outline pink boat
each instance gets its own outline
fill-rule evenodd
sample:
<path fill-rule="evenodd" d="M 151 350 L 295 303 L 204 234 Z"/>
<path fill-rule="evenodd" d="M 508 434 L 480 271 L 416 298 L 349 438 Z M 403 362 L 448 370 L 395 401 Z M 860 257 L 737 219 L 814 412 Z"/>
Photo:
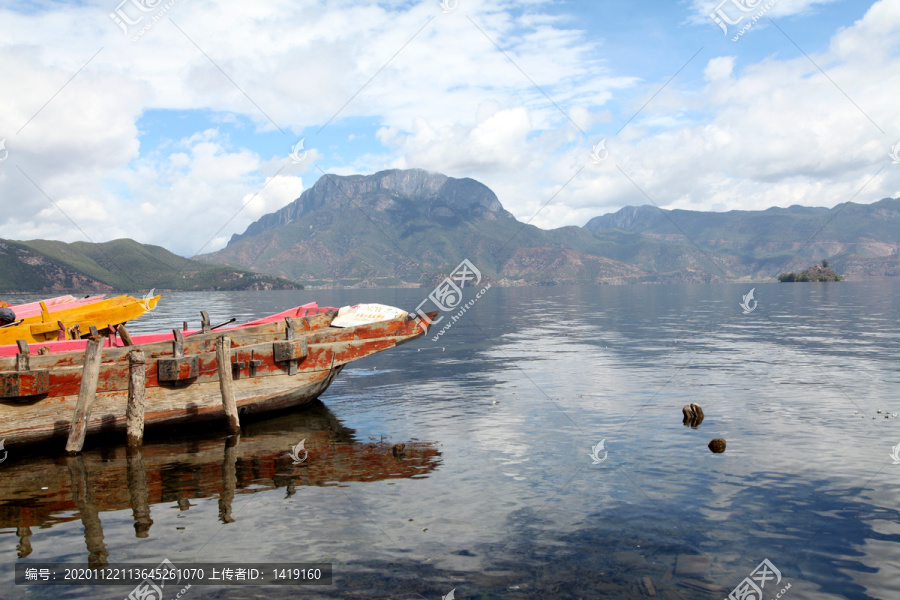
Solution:
<path fill-rule="evenodd" d="M 22 310 L 34 307 L 39 307 L 39 302 L 44 302 L 49 306 L 69 302 L 76 300 L 74 296 L 70 295 L 66 295 L 34 302 L 10 305 L 10 308 Z"/>
<path fill-rule="evenodd" d="M 95 296 L 87 297 L 77 299 L 72 296 L 65 296 L 17 305 L 9 305 L 14 312 L 17 320 L 42 314 L 41 302 L 47 306 L 49 312 L 52 313 L 59 311 L 78 307 L 94 303 L 104 299 L 106 295 L 99 295 Z"/>

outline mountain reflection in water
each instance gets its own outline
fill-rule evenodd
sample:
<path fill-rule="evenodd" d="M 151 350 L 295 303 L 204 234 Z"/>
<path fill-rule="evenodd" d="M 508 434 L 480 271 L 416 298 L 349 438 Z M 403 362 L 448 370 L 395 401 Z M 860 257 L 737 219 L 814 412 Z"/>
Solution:
<path fill-rule="evenodd" d="M 109 554 L 104 543 L 101 513 L 132 508 L 136 537 L 148 537 L 153 524 L 152 510 L 155 505 L 176 503 L 182 511 L 191 508 L 190 499 L 219 497 L 219 520 L 225 523 L 233 522 L 232 503 L 236 494 L 249 494 L 283 487 L 289 498 L 298 486 L 333 486 L 348 482 L 361 482 L 426 476 L 440 464 L 440 455 L 432 443 L 412 440 L 397 444 L 384 440 L 363 442 L 354 438 L 354 430 L 344 427 L 325 405 L 317 401 L 300 411 L 242 425 L 240 437 L 223 438 L 221 431 L 199 432 L 180 429 L 178 441 L 148 439 L 142 448 L 129 449 L 122 445 L 90 449 L 75 457 L 31 457 L 6 465 L 0 484 L 0 528 L 17 528 L 19 559 L 33 553 L 33 528 L 44 528 L 80 518 L 83 522 L 89 565 L 106 566 Z M 290 450 L 304 439 L 305 454 L 301 451 L 297 465 Z"/>

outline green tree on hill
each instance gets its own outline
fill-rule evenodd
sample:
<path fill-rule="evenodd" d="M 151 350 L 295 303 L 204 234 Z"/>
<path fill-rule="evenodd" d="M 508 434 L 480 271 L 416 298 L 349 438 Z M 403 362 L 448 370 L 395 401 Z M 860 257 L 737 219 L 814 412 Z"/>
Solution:
<path fill-rule="evenodd" d="M 827 266 L 827 260 L 823 260 L 823 266 L 816 265 L 805 270 L 798 274 L 793 272 L 780 274 L 778 278 L 780 282 L 815 282 L 842 281 L 843 277 L 837 274 Z"/>

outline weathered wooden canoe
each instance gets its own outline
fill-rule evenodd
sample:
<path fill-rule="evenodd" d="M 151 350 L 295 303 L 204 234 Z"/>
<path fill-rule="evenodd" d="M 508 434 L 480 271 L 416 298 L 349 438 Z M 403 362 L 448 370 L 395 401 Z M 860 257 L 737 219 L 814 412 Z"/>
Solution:
<path fill-rule="evenodd" d="M 43 301 L 38 303 L 40 310 L 36 312 L 32 309 L 19 309 L 22 314 L 16 312 L 16 323 L 0 328 L 0 345 L 15 344 L 19 339 L 31 343 L 55 340 L 75 339 L 89 334 L 91 327 L 104 330 L 134 319 L 155 308 L 160 296 L 138 300 L 130 296 L 124 295 L 107 299 L 102 296 L 58 303 L 52 306 Z"/>
<path fill-rule="evenodd" d="M 294 320 L 289 316 L 277 321 L 263 319 L 252 324 L 215 331 L 204 330 L 187 336 L 176 330 L 169 341 L 157 341 L 160 336 L 135 336 L 133 346 L 124 346 L 121 338 L 108 337 L 100 359 L 95 399 L 86 422 L 86 435 L 125 429 L 131 350 L 140 349 L 145 357 L 145 422 L 147 427 L 224 418 L 216 354 L 217 338 L 224 336 L 230 341 L 232 387 L 239 414 L 283 409 L 303 404 L 321 395 L 347 363 L 418 338 L 426 333 L 435 314 L 430 312 L 427 319 L 409 315 L 391 320 L 344 328 L 330 327 L 335 311 Z M 82 340 L 44 344 L 53 350 L 46 354 L 33 354 L 31 346 L 25 346 L 14 356 L 0 358 L 0 440 L 6 440 L 6 448 L 69 435 L 82 380 L 85 351 L 62 352 L 60 346 L 86 344 Z M 144 337 L 153 341 L 142 343 Z"/>

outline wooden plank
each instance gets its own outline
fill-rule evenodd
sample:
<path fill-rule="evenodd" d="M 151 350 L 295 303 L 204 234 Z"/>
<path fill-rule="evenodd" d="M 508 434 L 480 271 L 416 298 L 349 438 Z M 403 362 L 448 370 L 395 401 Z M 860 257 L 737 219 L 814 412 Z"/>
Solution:
<path fill-rule="evenodd" d="M 82 449 L 86 432 L 88 419 L 95 399 L 99 376 L 100 364 L 102 356 L 102 339 L 98 337 L 91 337 L 88 341 L 84 356 L 84 363 L 80 388 L 75 411 L 72 421 L 66 446 L 66 452 L 70 454 L 78 454 Z"/>
<path fill-rule="evenodd" d="M 216 357 L 220 391 L 227 422 L 226 427 L 230 434 L 235 435 L 240 434 L 240 424 L 234 394 L 231 361 L 231 339 L 227 336 L 219 336 L 216 341 Z"/>
<path fill-rule="evenodd" d="M 120 324 L 117 328 L 117 331 L 123 342 L 126 347 L 135 345 L 131 337 L 124 324 Z"/>
<path fill-rule="evenodd" d="M 37 336 L 52 332 L 56 333 L 59 329 L 58 323 L 51 323 L 43 323 L 31 325 L 29 328 L 29 330 L 32 336 Z"/>
<path fill-rule="evenodd" d="M 146 380 L 145 367 L 146 362 L 144 353 L 140 350 L 132 350 L 129 354 L 129 377 L 128 400 L 126 419 L 127 445 L 131 447 L 140 446 L 143 440 L 144 428 L 144 407 Z"/>
<path fill-rule="evenodd" d="M 301 406 L 323 394 L 339 371 L 319 370 L 299 373 L 295 376 L 246 378 L 234 381 L 236 402 L 241 411 L 255 414 Z M 207 383 L 194 383 L 189 386 L 168 389 L 148 388 L 145 403 L 145 427 L 164 427 L 184 423 L 222 421 L 225 417 L 218 380 Z M 70 424 L 68 420 L 61 420 L 60 415 L 73 414 L 77 400 L 76 395 L 62 398 L 49 398 L 26 404 L 10 406 L 8 411 L 0 404 L 0 414 L 9 418 L 0 419 L 0 439 L 7 438 L 7 445 L 31 443 L 66 435 Z M 125 416 L 127 399 L 124 394 L 104 393 L 97 396 L 88 425 L 87 436 L 102 432 L 125 431 Z M 153 363 L 148 363 L 148 372 Z"/>

